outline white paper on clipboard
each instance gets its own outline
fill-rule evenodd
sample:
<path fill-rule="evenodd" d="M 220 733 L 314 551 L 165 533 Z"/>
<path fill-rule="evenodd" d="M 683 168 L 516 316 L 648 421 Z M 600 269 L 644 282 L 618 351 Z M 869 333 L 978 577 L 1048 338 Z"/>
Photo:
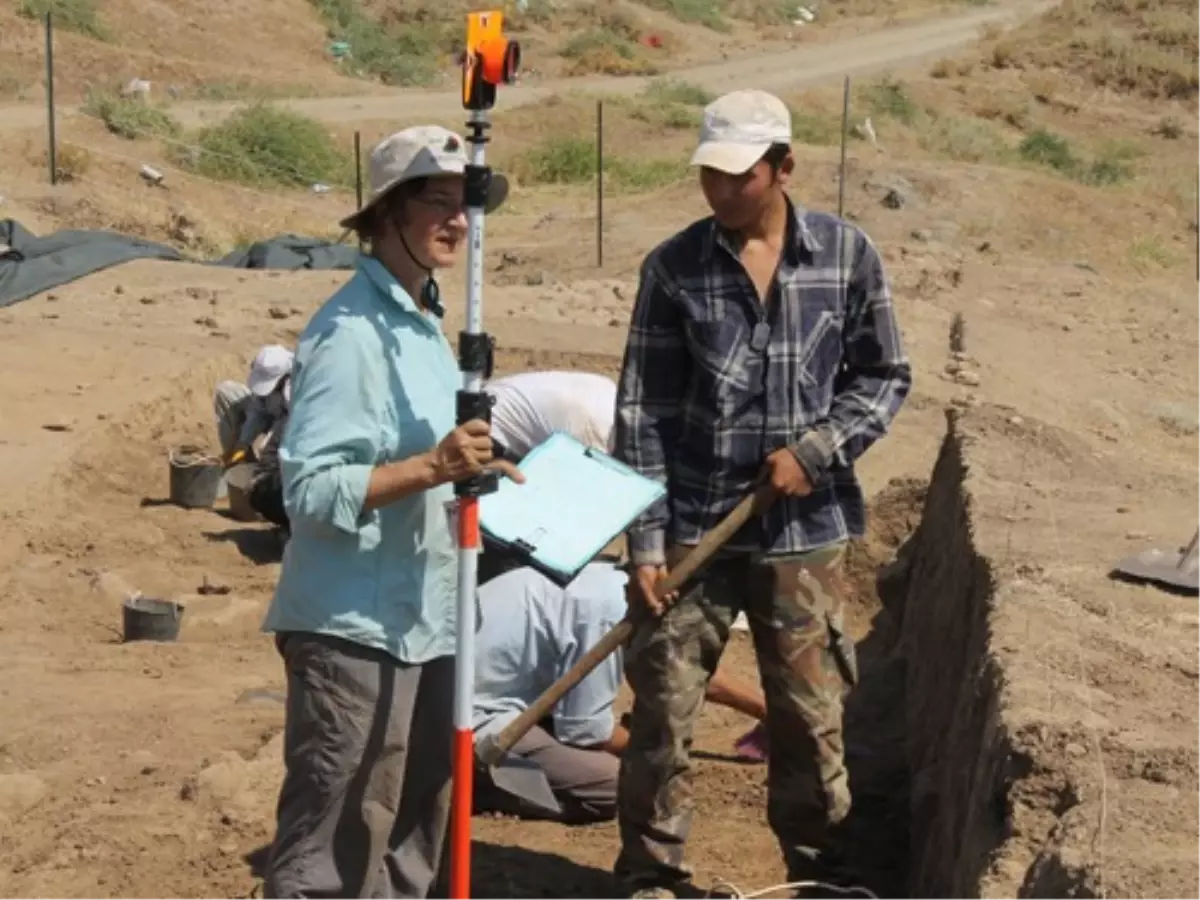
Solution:
<path fill-rule="evenodd" d="M 589 449 L 565 433 L 558 432 L 532 450 L 519 466 L 527 481 L 522 486 L 503 478 L 497 491 L 480 498 L 480 522 L 482 529 L 499 542 L 522 550 L 539 569 L 570 579 L 647 508 L 666 493 L 665 487 L 601 452 Z"/>

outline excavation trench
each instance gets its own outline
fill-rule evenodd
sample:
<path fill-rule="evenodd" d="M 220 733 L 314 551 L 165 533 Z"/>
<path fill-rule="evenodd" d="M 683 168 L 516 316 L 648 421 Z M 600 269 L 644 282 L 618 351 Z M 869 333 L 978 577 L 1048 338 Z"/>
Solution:
<path fill-rule="evenodd" d="M 988 647 L 988 626 L 995 587 L 989 563 L 975 548 L 963 442 L 951 421 L 930 479 L 893 481 L 872 501 L 868 535 L 850 552 L 849 574 L 853 590 L 850 618 L 858 643 L 861 682 L 848 701 L 846 720 L 847 755 L 856 804 L 838 837 L 863 884 L 879 896 L 978 896 L 988 864 L 1005 839 L 1007 744 L 999 720 L 1000 673 Z M 162 568 L 146 561 L 149 545 L 121 543 L 114 534 L 127 524 L 130 535 L 143 536 L 148 516 L 156 521 L 157 549 L 179 545 L 191 565 L 193 556 L 214 561 L 210 540 L 196 538 L 197 527 L 218 530 L 214 522 L 170 510 L 146 511 L 129 500 L 153 491 L 147 482 L 163 479 L 160 447 L 209 434 L 209 390 L 217 365 L 183 377 L 169 399 L 152 403 L 120 424 L 101 429 L 98 452 L 66 474 L 61 498 L 87 496 L 104 511 L 107 532 L 85 516 L 68 528 L 61 520 L 31 533 L 34 546 L 53 556 L 87 551 L 88 558 L 104 553 L 111 565 L 148 576 Z M 609 870 L 616 830 L 565 834 L 562 829 L 479 821 L 474 891 L 478 896 L 614 896 Z M 761 821 L 765 810 L 761 769 L 738 782 L 719 786 L 707 803 L 742 802 L 746 821 Z M 247 821 L 265 835 L 270 819 L 279 761 L 273 755 L 261 789 L 245 804 Z M 276 678 L 277 665 L 256 633 L 232 638 L 248 672 Z M 712 873 L 737 865 L 740 843 L 727 846 L 727 858 L 705 867 L 705 848 L 696 844 L 697 867 Z M 538 353 L 503 359 L 510 367 L 547 363 Z M 246 569 L 244 584 L 269 587 L 254 565 Z M 78 638 L 102 642 L 106 637 L 98 626 Z M 147 801 L 177 804 L 171 797 L 147 794 Z M 774 856 L 773 848 L 755 847 L 764 860 Z M 725 820 L 726 810 L 702 809 Z M 241 540 L 247 529 L 228 525 Z M 177 653 L 194 646 L 186 639 Z"/>
<path fill-rule="evenodd" d="M 956 416 L 948 415 L 946 433 L 928 482 L 893 481 L 871 503 L 868 534 L 851 555 L 850 575 L 859 599 L 859 614 L 872 617 L 858 644 L 862 673 L 859 686 L 848 700 L 846 716 L 847 753 L 855 807 L 842 832 L 844 850 L 864 886 L 880 896 L 946 897 L 980 896 L 987 870 L 1006 840 L 1010 747 L 1000 720 L 1001 669 L 989 646 L 989 625 L 997 588 L 990 563 L 975 547 L 972 504 L 963 439 Z"/>

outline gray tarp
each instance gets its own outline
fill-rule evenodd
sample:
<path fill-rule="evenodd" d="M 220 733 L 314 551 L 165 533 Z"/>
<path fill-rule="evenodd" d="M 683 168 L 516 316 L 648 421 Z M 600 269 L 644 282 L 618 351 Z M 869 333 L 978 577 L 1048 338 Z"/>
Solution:
<path fill-rule="evenodd" d="M 200 262 L 188 259 L 170 246 L 114 232 L 91 230 L 64 230 L 45 237 L 36 237 L 13 219 L 0 220 L 0 308 L 4 307 L 101 270 L 137 259 Z M 234 252 L 219 260 L 207 264 L 235 268 L 292 270 L 303 269 L 353 269 L 358 253 L 357 248 L 294 235 L 284 235 Z"/>

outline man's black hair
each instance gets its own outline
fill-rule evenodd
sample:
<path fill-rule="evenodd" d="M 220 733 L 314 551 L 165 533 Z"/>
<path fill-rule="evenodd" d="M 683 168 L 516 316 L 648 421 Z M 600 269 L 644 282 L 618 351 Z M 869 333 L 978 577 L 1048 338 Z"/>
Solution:
<path fill-rule="evenodd" d="M 791 152 L 790 144 L 784 143 L 776 143 L 771 145 L 763 155 L 762 160 L 770 166 L 773 174 L 778 174 L 784 161 Z"/>

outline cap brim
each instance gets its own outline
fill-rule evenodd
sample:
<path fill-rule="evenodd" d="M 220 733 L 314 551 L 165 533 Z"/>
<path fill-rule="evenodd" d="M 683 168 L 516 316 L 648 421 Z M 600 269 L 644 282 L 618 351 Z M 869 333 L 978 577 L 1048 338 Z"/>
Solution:
<path fill-rule="evenodd" d="M 706 142 L 699 145 L 692 156 L 691 165 L 710 168 L 732 175 L 740 175 L 752 168 L 766 153 L 770 147 L 771 143 L 754 144 Z"/>
<path fill-rule="evenodd" d="M 503 205 L 509 195 L 510 183 L 505 175 L 493 172 L 490 180 L 489 189 L 484 208 L 487 213 L 493 212 Z M 396 181 L 388 186 L 376 195 L 358 211 L 340 220 L 339 226 L 345 229 L 355 229 L 363 216 L 391 191 L 404 182 Z"/>
<path fill-rule="evenodd" d="M 251 393 L 259 397 L 265 397 L 271 394 L 282 380 L 283 376 L 278 376 L 261 380 L 250 379 L 247 386 Z"/>

